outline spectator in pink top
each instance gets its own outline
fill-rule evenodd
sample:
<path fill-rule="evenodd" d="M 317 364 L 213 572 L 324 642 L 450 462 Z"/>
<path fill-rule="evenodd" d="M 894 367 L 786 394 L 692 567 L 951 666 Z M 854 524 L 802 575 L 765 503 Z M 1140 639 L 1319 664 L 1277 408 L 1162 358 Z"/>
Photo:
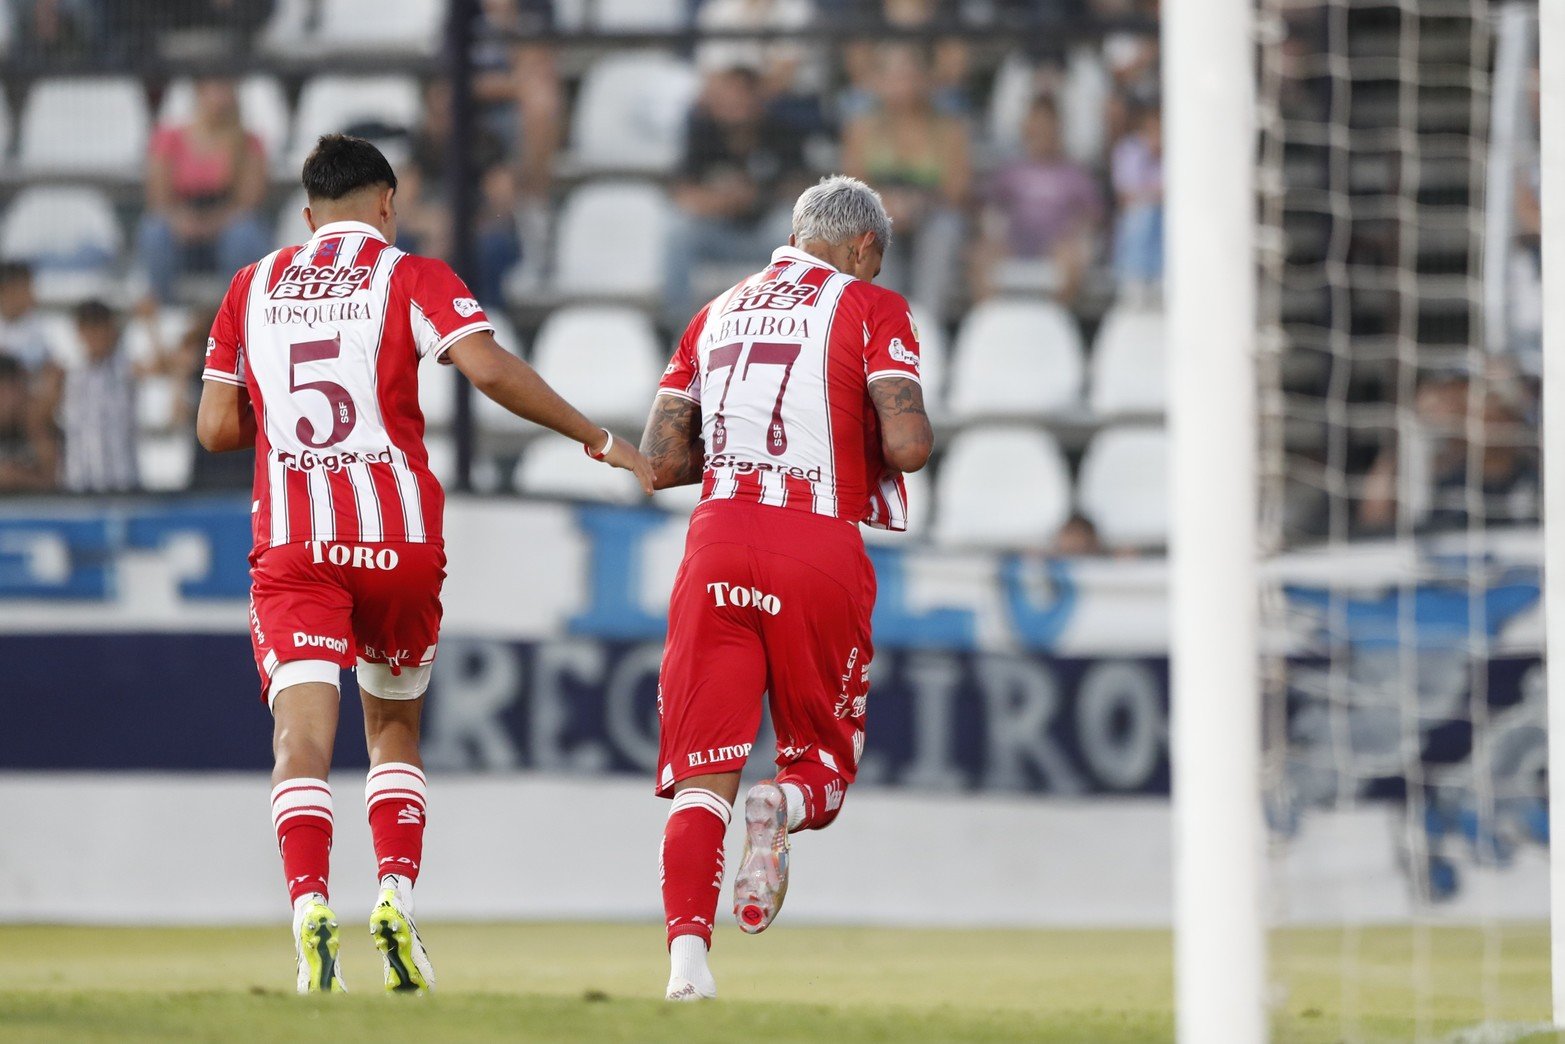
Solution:
<path fill-rule="evenodd" d="M 974 296 L 979 300 L 999 290 L 1049 290 L 1067 305 L 1077 297 L 1104 219 L 1104 199 L 1096 180 L 1086 169 L 1068 158 L 1064 151 L 1056 106 L 1050 98 L 1040 97 L 1033 102 L 1022 129 L 1023 154 L 998 168 L 984 192 L 983 235 L 975 251 Z"/>
<path fill-rule="evenodd" d="M 136 239 L 138 259 L 156 297 L 165 302 L 174 298 L 177 279 L 187 271 L 232 273 L 268 252 L 268 235 L 257 213 L 266 193 L 266 157 L 259 139 L 243 127 L 234 82 L 220 78 L 203 78 L 195 86 L 195 113 L 188 124 L 161 127 L 153 134 L 148 165 L 146 206 Z"/>

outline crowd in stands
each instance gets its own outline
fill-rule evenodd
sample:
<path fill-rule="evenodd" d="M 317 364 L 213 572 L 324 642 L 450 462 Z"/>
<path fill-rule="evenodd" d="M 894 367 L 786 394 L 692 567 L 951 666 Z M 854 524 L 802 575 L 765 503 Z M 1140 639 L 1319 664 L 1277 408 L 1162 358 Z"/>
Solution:
<path fill-rule="evenodd" d="M 468 276 L 481 300 L 537 341 L 564 305 L 625 306 L 661 354 L 701 302 L 762 262 L 787 237 L 792 199 L 819 175 L 842 169 L 880 189 L 896 226 L 883 280 L 908 296 L 925 334 L 930 404 L 953 460 L 1022 422 L 1045 471 L 1062 475 L 1056 502 L 1030 507 L 1038 547 L 1079 555 L 1160 545 L 1166 520 L 1141 527 L 1105 524 L 1092 471 L 1140 466 L 1124 453 L 1161 454 L 1162 161 L 1156 0 L 482 0 L 472 84 L 477 129 L 465 142 L 476 208 Z M 304 239 L 295 169 L 313 135 L 338 129 L 373 137 L 398 166 L 401 247 L 452 257 L 453 90 L 437 61 L 444 12 L 434 0 L 186 0 L 143 4 L 85 0 L 0 0 L 0 43 L 13 69 L 0 120 L 0 490 L 110 491 L 244 484 L 247 468 L 193 454 L 188 433 L 207 321 L 230 273 L 277 245 Z M 131 82 L 147 123 L 134 155 L 98 165 L 32 158 L 47 93 L 82 66 L 100 91 Z M 145 56 L 202 55 L 201 46 L 260 58 L 261 72 L 191 79 L 148 72 Z M 531 432 L 502 423 L 480 432 L 480 488 L 504 489 Z M 336 76 L 303 61 L 337 50 L 385 60 Z M 667 29 L 667 44 L 611 47 L 590 34 Z M 50 221 L 68 207 L 70 234 L 29 236 L 28 205 Z M 427 400 L 436 439 L 449 421 L 441 385 Z M 92 135 L 101 121 L 83 111 L 81 127 L 48 126 L 53 136 Z M 360 23 L 408 21 L 404 37 Z M 1379 507 L 1364 504 L 1363 527 L 1380 527 Z M 748 30 L 802 35 L 736 38 Z M 80 193 L 43 202 L 37 191 Z"/>

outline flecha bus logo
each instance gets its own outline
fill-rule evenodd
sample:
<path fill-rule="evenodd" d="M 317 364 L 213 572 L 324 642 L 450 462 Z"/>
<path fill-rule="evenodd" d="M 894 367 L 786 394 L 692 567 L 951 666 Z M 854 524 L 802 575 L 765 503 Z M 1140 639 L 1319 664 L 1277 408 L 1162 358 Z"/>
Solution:
<path fill-rule="evenodd" d="M 777 310 L 786 310 L 815 304 L 821 291 L 821 286 L 807 283 L 796 284 L 780 279 L 771 279 L 744 288 L 732 297 L 724 309 L 723 314 L 764 309 Z"/>

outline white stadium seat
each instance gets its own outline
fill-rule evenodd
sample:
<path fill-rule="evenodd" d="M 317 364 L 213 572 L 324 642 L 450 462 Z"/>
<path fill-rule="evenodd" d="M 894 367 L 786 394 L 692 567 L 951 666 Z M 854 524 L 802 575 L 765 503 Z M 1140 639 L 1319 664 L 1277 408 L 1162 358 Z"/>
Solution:
<path fill-rule="evenodd" d="M 268 162 L 275 164 L 284 153 L 288 144 L 291 125 L 291 112 L 282 86 L 276 77 L 264 74 L 252 74 L 238 85 L 239 107 L 244 126 L 260 140 L 265 150 Z M 190 120 L 194 111 L 194 82 L 188 78 L 181 78 L 170 84 L 163 97 L 158 113 L 158 124 L 180 124 Z"/>
<path fill-rule="evenodd" d="M 533 362 L 538 371 L 560 394 L 590 416 L 620 427 L 642 429 L 663 368 L 657 335 L 649 319 L 639 310 L 621 306 L 582 306 L 553 312 L 540 330 L 534 345 Z"/>
<path fill-rule="evenodd" d="M 672 172 L 682 153 L 687 114 L 698 89 L 698 75 L 689 63 L 660 52 L 634 52 L 607 56 L 594 63 L 585 74 L 572 117 L 570 161 L 581 171 L 619 170 L 652 173 Z"/>
<path fill-rule="evenodd" d="M 921 470 L 904 476 L 907 493 L 909 514 L 907 531 L 895 532 L 862 525 L 860 529 L 866 544 L 896 547 L 910 540 L 927 539 L 934 497 L 930 475 L 932 471 L 928 466 Z"/>
<path fill-rule="evenodd" d="M 588 5 L 594 28 L 607 32 L 670 31 L 682 28 L 685 23 L 687 0 L 596 0 Z"/>
<path fill-rule="evenodd" d="M 189 486 L 194 466 L 195 441 L 188 431 L 177 431 L 168 434 L 154 435 L 143 434 L 137 441 L 137 459 L 141 488 L 158 492 L 183 490 Z"/>
<path fill-rule="evenodd" d="M 942 545 L 1007 550 L 1035 550 L 1047 547 L 1071 511 L 1070 473 L 1064 455 L 1052 434 L 1023 425 L 997 425 L 969 429 L 956 435 L 942 457 L 935 485 L 938 508 L 934 530 L 935 539 Z"/>
<path fill-rule="evenodd" d="M 476 427 L 479 433 L 513 444 L 518 440 L 532 437 L 547 430 L 521 418 L 475 390 L 473 394 L 473 414 Z M 520 357 L 527 358 L 527 350 L 520 336 L 503 316 L 497 314 L 498 308 L 486 312 L 496 327 L 496 340 L 503 348 Z"/>
<path fill-rule="evenodd" d="M 10 163 L 12 138 L 12 124 L 10 108 L 2 94 L 0 94 L 0 171 L 4 171 Z"/>
<path fill-rule="evenodd" d="M 1151 548 L 1166 545 L 1169 525 L 1168 440 L 1163 428 L 1147 426 L 1121 426 L 1100 431 L 1090 442 L 1082 458 L 1077 499 L 1083 513 L 1093 522 L 1104 545 L 1110 548 Z"/>
<path fill-rule="evenodd" d="M 76 174 L 139 179 L 145 164 L 150 119 L 144 89 L 139 81 L 125 76 L 39 80 L 29 90 L 21 112 L 17 167 L 28 174 Z"/>
<path fill-rule="evenodd" d="M 300 168 L 319 137 L 324 134 L 341 132 L 364 124 L 382 124 L 388 127 L 410 130 L 420 123 L 421 101 L 417 83 L 412 77 L 400 75 L 360 76 L 322 75 L 309 80 L 302 89 L 296 114 L 293 142 L 284 165 L 290 172 Z M 401 159 L 396 149 L 386 149 L 382 148 L 394 163 Z"/>
<path fill-rule="evenodd" d="M 929 319 L 926 311 L 915 304 L 912 311 L 920 346 L 920 381 L 924 395 L 926 410 L 932 419 L 938 421 L 945 418 L 946 381 L 948 366 L 948 349 L 944 328 Z"/>
<path fill-rule="evenodd" d="M 420 406 L 429 429 L 445 429 L 454 423 L 456 384 L 465 379 L 454 365 L 438 363 L 431 360 L 421 363 L 419 378 L 419 396 Z M 515 350 L 521 343 L 514 329 L 498 308 L 485 308 L 486 313 L 496 328 L 495 337 L 500 345 Z M 474 390 L 470 395 L 475 411 L 498 410 L 510 417 L 519 425 L 527 424 Z M 536 430 L 533 426 L 528 425 L 528 430 Z"/>
<path fill-rule="evenodd" d="M 580 445 L 555 435 L 535 439 L 528 445 L 516 469 L 514 483 L 518 492 L 532 496 L 628 503 L 642 496 L 631 473 L 591 459 L 585 455 Z"/>
<path fill-rule="evenodd" d="M 318 0 L 277 0 L 274 10 L 257 38 L 256 45 L 258 50 L 270 56 L 296 60 L 317 55 L 322 51 L 322 41 L 316 29 L 315 17 Z"/>
<path fill-rule="evenodd" d="M 1130 414 L 1161 414 L 1165 410 L 1167 398 L 1167 340 L 1162 312 L 1115 307 L 1105 317 L 1094 342 L 1090 402 L 1093 413 L 1103 417 Z"/>
<path fill-rule="evenodd" d="M 661 189 L 643 182 L 613 181 L 587 184 L 574 190 L 563 203 L 557 225 L 554 288 L 559 294 L 579 296 L 653 297 L 661 288 L 669 205 Z"/>
<path fill-rule="evenodd" d="M 425 0 L 327 0 L 322 7 L 318 36 L 329 52 L 348 51 L 418 55 L 433 55 L 442 45 L 446 5 Z"/>
<path fill-rule="evenodd" d="M 431 471 L 447 490 L 451 489 L 456 477 L 456 448 L 454 439 L 447 434 L 426 434 L 425 442 Z"/>
<path fill-rule="evenodd" d="M 303 189 L 298 189 L 289 195 L 277 212 L 274 235 L 273 247 L 277 248 L 304 243 L 310 238 L 311 232 L 302 215 L 302 211 L 307 202 L 307 197 Z"/>
<path fill-rule="evenodd" d="M 957 333 L 946 405 L 951 418 L 966 421 L 999 418 L 1040 419 L 1079 408 L 1083 371 L 1083 352 L 1080 333 L 1072 316 L 1060 305 L 1041 301 L 991 300 L 978 305 L 965 316 Z"/>
<path fill-rule="evenodd" d="M 72 303 L 92 295 L 107 293 L 109 273 L 123 247 L 123 234 L 110 201 L 99 191 L 84 187 L 36 186 L 24 190 L 13 199 L 0 226 L 0 256 L 29 261 L 35 268 L 35 283 L 39 297 L 48 304 Z"/>

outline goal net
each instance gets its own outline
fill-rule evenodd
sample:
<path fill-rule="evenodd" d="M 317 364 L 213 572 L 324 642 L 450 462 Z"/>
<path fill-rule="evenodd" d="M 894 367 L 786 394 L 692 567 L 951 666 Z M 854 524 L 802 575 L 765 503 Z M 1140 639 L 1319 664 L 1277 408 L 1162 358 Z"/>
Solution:
<path fill-rule="evenodd" d="M 1548 879 L 1539 510 L 1536 8 L 1474 0 L 1259 0 L 1258 338 L 1264 799 L 1268 829 L 1269 1003 L 1293 1025 L 1317 1012 L 1328 1040 L 1405 1039 L 1409 1020 L 1416 1040 L 1511 1039 L 1546 1010 Z"/>

